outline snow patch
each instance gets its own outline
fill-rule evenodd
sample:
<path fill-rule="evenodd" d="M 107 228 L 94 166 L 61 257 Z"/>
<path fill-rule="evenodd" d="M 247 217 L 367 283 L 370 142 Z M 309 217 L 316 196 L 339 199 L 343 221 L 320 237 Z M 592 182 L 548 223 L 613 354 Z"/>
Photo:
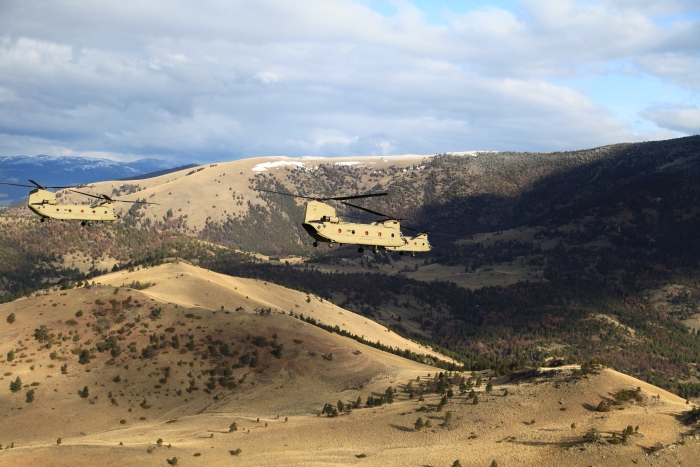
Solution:
<path fill-rule="evenodd" d="M 286 161 L 277 161 L 275 162 L 266 162 L 258 164 L 252 168 L 252 171 L 259 172 L 265 171 L 272 168 L 277 168 L 287 166 L 294 166 L 304 168 L 304 162 Z"/>

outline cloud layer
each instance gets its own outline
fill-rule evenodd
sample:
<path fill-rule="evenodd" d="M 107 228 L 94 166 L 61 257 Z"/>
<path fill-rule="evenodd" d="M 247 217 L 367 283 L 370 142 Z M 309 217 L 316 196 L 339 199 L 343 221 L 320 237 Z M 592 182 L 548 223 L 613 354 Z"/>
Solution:
<path fill-rule="evenodd" d="M 182 1 L 129 2 L 109 0 L 83 3 L 3 1 L 0 14 L 0 154 L 105 154 L 124 159 L 158 155 L 179 162 L 218 160 L 260 155 L 347 155 L 438 152 L 477 149 L 556 150 L 699 133 L 697 102 L 664 99 L 664 85 L 680 90 L 692 100 L 700 89 L 700 23 L 692 2 L 581 1 L 557 0 L 522 2 L 514 12 L 488 7 L 457 15 L 446 10 L 445 24 L 434 25 L 410 2 L 398 2 L 396 14 L 385 18 L 364 5 L 340 0 L 209 2 L 205 4 Z M 661 95 L 638 97 L 636 120 L 626 121 L 569 81 L 585 76 L 604 76 L 621 71 L 629 77 L 652 76 L 659 80 Z"/>

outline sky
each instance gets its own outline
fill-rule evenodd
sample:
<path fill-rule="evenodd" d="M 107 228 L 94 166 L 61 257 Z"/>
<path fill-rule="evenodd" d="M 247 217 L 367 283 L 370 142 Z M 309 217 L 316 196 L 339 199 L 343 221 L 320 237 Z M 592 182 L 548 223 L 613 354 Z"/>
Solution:
<path fill-rule="evenodd" d="M 109 158 L 124 161 L 153 157 L 179 164 L 221 161 L 260 156 L 342 156 L 416 154 L 478 150 L 555 151 L 582 149 L 615 143 L 667 139 L 700 133 L 700 3 L 695 0 L 477 0 L 473 1 L 385 0 L 280 0 L 154 1 L 0 0 L 0 156 L 51 154 Z"/>

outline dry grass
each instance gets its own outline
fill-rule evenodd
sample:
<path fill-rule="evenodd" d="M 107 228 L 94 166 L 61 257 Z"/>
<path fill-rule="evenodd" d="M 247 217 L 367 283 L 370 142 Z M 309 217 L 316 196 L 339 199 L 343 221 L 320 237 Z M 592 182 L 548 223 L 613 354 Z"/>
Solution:
<path fill-rule="evenodd" d="M 0 351 L 3 358 L 11 348 L 18 352 L 14 362 L 0 362 L 3 375 L 0 384 L 0 442 L 5 446 L 13 441 L 16 448 L 0 451 L 0 462 L 15 465 L 166 465 L 166 459 L 178 457 L 180 465 L 353 465 L 392 466 L 417 465 L 450 465 L 457 458 L 465 465 L 489 465 L 494 458 L 500 465 L 539 466 L 584 465 L 608 466 L 631 465 L 634 460 L 643 465 L 694 465 L 700 453 L 699 440 L 690 436 L 678 444 L 687 430 L 679 416 L 690 407 L 676 396 L 625 375 L 609 370 L 575 380 L 569 367 L 516 384 L 504 377 L 493 380 L 494 393 L 485 395 L 483 386 L 478 389 L 480 404 L 474 405 L 458 392 L 441 412 L 434 411 L 441 397 L 433 393 L 411 399 L 402 390 L 409 381 L 431 381 L 436 369 L 375 350 L 273 311 L 268 317 L 253 314 L 254 308 L 291 309 L 321 319 L 341 323 L 353 332 L 397 342 L 399 338 L 375 323 L 312 297 L 306 304 L 306 295 L 258 281 L 222 276 L 184 264 L 171 264 L 130 273 L 120 272 L 100 278 L 105 286 L 54 292 L 1 305 Z M 60 352 L 80 346 L 87 348 L 99 340 L 87 323 L 97 324 L 91 313 L 96 301 L 125 300 L 129 295 L 143 305 L 122 311 L 130 323 L 140 314 L 142 318 L 129 339 L 137 339 L 139 349 L 148 343 L 148 335 L 172 327 L 203 339 L 208 335 L 247 346 L 246 335 L 277 335 L 285 350 L 283 359 L 267 358 L 259 369 L 241 368 L 246 380 L 234 390 L 219 388 L 208 394 L 201 390 L 173 395 L 189 378 L 185 373 L 207 367 L 193 352 L 162 351 L 155 360 L 133 359 L 127 351 L 110 366 L 104 353 L 86 365 L 78 365 L 76 355 Z M 383 393 L 389 385 L 400 390 L 394 404 L 360 409 L 336 418 L 317 417 L 323 403 L 347 402 Z M 43 323 L 55 333 L 79 330 L 79 342 L 68 341 L 43 350 L 32 334 Z M 626 444 L 582 443 L 582 436 L 593 427 L 608 437 L 630 425 L 640 427 Z M 592 410 L 603 398 L 612 398 L 619 390 L 641 388 L 642 398 L 602 413 Z M 157 283 L 144 291 L 113 289 L 133 280 Z M 156 371 L 168 365 L 173 369 L 169 380 L 156 390 Z M 40 383 L 12 395 L 7 386 L 19 375 L 24 384 Z M 415 433 L 412 426 L 418 417 L 431 421 L 432 427 Z M 48 354 L 55 349 L 68 365 L 68 374 L 60 374 L 61 360 L 52 360 Z M 152 322 L 147 317 L 149 308 L 162 307 L 162 317 Z M 34 387 L 37 396 L 32 404 L 25 403 L 25 391 Z M 647 458 L 645 450 L 659 443 L 665 448 Z M 91 396 L 83 400 L 76 393 L 87 385 Z M 3 318 L 13 311 L 18 320 L 10 326 Z M 117 393 L 118 406 L 109 403 L 108 392 Z M 441 427 L 447 410 L 453 412 L 451 421 Z M 230 423 L 237 422 L 238 432 L 228 433 Z M 139 405 L 144 397 L 148 400 L 148 410 Z M 329 361 L 320 357 L 330 352 L 335 357 Z M 77 308 L 84 310 L 84 316 L 75 318 Z M 65 322 L 72 318 L 79 322 L 74 327 Z M 235 459 L 229 452 L 242 449 Z"/>

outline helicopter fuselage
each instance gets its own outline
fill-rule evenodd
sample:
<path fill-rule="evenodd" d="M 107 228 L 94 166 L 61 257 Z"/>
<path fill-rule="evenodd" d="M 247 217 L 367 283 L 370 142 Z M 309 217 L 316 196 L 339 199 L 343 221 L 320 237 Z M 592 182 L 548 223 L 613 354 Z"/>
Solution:
<path fill-rule="evenodd" d="M 29 209 L 44 219 L 69 220 L 78 220 L 86 223 L 99 222 L 109 222 L 118 220 L 119 216 L 115 213 L 114 203 L 105 202 L 94 205 L 59 204 L 56 199 L 56 194 L 47 190 L 36 188 L 31 190 L 27 205 Z"/>
<path fill-rule="evenodd" d="M 342 221 L 336 214 L 335 208 L 327 204 L 317 201 L 309 201 L 306 206 L 305 220 L 302 225 L 309 235 L 313 237 L 317 242 L 325 242 L 341 244 L 353 244 L 391 250 L 412 252 L 419 251 L 430 251 L 431 247 L 427 240 L 427 234 L 421 234 L 413 238 L 405 238 L 400 229 L 400 224 L 398 220 L 391 219 L 369 223 L 355 223 Z"/>

